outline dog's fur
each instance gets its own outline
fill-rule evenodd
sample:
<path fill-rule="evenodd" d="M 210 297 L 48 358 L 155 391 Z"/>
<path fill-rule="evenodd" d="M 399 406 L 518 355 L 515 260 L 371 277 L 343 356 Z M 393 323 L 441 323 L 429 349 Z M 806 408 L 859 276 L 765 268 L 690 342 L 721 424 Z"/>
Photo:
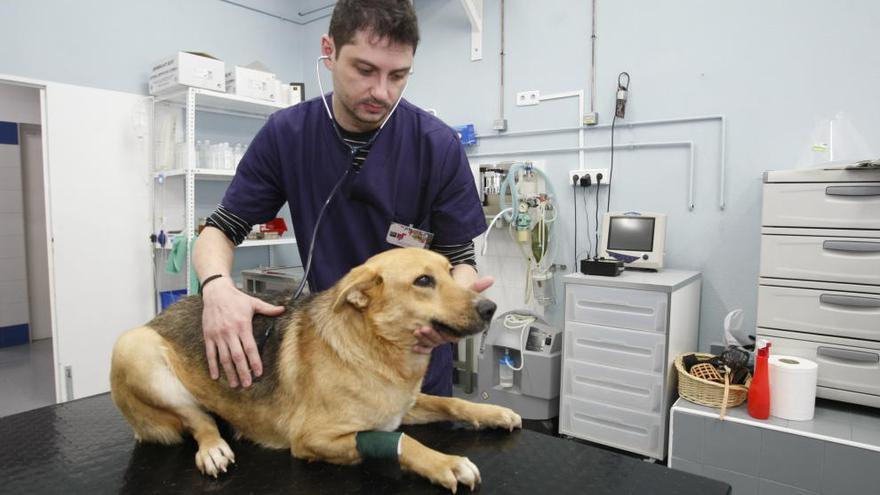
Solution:
<path fill-rule="evenodd" d="M 204 473 L 215 477 L 234 461 L 234 453 L 220 435 L 210 411 L 228 421 L 240 435 L 266 447 L 290 450 L 295 457 L 351 465 L 362 460 L 356 448 L 355 434 L 362 431 L 393 431 L 400 425 L 452 420 L 466 421 L 478 427 L 520 428 L 522 419 L 510 409 L 418 393 L 430 356 L 413 353 L 414 329 L 426 325 L 461 336 L 483 331 L 495 307 L 481 296 L 458 285 L 450 275 L 450 264 L 444 257 L 423 249 L 393 249 L 371 258 L 353 270 L 332 288 L 290 306 L 276 319 L 262 353 L 264 372 L 249 389 L 232 389 L 223 377 L 215 382 L 209 376 L 201 324 L 202 302 L 199 296 L 188 297 L 170 307 L 145 326 L 128 331 L 119 338 L 113 350 L 111 373 L 112 398 L 134 429 L 137 440 L 170 444 L 182 441 L 182 435 L 190 432 L 197 442 L 196 466 Z M 400 465 L 454 491 L 459 481 L 472 487 L 480 480 L 479 471 L 467 458 L 437 453 L 404 434 L 401 442 Z M 257 315 L 254 320 L 254 334 L 262 337 L 273 319 Z M 434 278 L 434 287 L 424 287 L 414 282 L 425 274 Z"/>

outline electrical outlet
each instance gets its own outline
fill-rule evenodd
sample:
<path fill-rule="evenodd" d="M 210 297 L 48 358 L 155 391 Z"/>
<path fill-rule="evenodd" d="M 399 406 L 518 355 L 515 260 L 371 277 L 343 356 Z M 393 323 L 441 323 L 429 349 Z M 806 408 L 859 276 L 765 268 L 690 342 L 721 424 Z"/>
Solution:
<path fill-rule="evenodd" d="M 540 95 L 538 90 L 528 91 L 518 92 L 517 95 L 516 102 L 517 106 L 526 106 L 537 105 L 539 102 Z"/>
<path fill-rule="evenodd" d="M 602 174 L 602 178 L 601 185 L 605 185 L 609 184 L 609 180 L 608 169 L 584 169 L 580 170 L 571 170 L 568 175 L 569 182 L 575 174 L 579 177 L 582 177 L 586 175 L 590 175 L 591 179 L 591 187 L 597 185 L 597 176 L 600 172 Z"/>

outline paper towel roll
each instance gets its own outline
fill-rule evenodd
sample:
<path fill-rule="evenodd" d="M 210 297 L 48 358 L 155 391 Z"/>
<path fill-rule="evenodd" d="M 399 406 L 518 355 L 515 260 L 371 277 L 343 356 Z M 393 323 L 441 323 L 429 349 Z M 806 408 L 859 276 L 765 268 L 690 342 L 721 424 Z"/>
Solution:
<path fill-rule="evenodd" d="M 815 362 L 800 357 L 779 355 L 771 355 L 769 359 L 770 403 L 770 414 L 778 418 L 801 421 L 811 420 L 814 414 L 818 366 Z"/>

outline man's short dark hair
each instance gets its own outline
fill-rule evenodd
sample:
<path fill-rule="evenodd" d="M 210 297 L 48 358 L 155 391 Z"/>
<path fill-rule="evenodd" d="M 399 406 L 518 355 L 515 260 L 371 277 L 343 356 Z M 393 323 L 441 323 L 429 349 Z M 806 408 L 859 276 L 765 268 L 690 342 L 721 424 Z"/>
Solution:
<path fill-rule="evenodd" d="M 333 40 L 338 54 L 343 45 L 351 43 L 357 31 L 362 30 L 368 31 L 371 36 L 380 39 L 387 39 L 393 43 L 412 46 L 414 54 L 419 41 L 417 18 L 410 0 L 339 0 L 334 8 L 330 23 L 329 34 Z"/>

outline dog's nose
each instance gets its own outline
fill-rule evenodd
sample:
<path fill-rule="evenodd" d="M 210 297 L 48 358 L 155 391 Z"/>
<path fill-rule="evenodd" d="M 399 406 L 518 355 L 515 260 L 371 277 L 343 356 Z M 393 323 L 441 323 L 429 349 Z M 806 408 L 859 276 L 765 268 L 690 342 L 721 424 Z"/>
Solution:
<path fill-rule="evenodd" d="M 498 306 L 493 302 L 487 299 L 482 299 L 477 303 L 476 308 L 478 314 L 480 315 L 481 319 L 487 322 L 491 320 Z"/>

